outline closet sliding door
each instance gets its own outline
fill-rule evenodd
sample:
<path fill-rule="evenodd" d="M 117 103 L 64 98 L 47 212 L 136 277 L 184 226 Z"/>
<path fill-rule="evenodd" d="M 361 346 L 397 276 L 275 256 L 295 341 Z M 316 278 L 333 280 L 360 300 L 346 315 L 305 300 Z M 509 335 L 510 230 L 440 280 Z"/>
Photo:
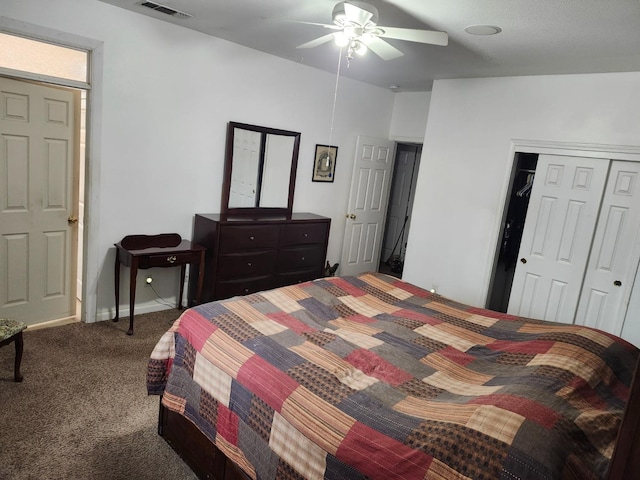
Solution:
<path fill-rule="evenodd" d="M 527 317 L 567 323 L 573 323 L 578 303 L 607 176 L 609 160 L 603 159 L 548 155 L 540 155 L 539 157 L 521 242 L 509 302 L 508 313 Z"/>
<path fill-rule="evenodd" d="M 640 230 L 640 195 L 638 181 L 640 174 L 640 164 L 635 162 L 612 161 L 608 181 L 605 191 L 581 295 L 575 323 L 595 327 L 617 335 L 621 334 L 625 316 L 640 256 L 638 237 Z"/>
<path fill-rule="evenodd" d="M 526 218 L 507 313 L 545 320 L 588 325 L 620 336 L 640 257 L 640 184 L 640 163 L 602 159 L 540 154 Z"/>

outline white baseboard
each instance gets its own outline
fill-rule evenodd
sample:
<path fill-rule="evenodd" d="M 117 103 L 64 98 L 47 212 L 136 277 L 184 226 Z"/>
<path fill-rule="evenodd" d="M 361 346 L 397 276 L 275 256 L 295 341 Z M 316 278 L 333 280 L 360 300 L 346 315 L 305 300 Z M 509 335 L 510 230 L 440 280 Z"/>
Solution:
<path fill-rule="evenodd" d="M 36 330 L 53 327 L 60 326 L 80 322 L 80 319 L 76 316 L 67 317 L 43 322 L 27 326 L 27 330 L 31 331 Z"/>
<path fill-rule="evenodd" d="M 136 315 L 166 310 L 176 307 L 167 305 L 154 302 L 155 303 L 147 303 L 135 306 L 134 314 Z M 109 309 L 104 309 L 96 313 L 96 317 L 95 321 L 101 321 L 112 320 L 115 316 L 115 308 L 111 308 Z M 129 308 L 121 306 L 119 310 L 119 318 L 121 319 L 129 316 Z"/>

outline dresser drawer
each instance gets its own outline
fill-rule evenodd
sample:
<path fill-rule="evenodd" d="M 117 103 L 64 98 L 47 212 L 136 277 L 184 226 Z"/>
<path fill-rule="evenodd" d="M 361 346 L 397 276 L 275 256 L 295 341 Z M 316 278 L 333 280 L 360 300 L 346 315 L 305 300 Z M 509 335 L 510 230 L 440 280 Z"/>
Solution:
<path fill-rule="evenodd" d="M 196 214 L 194 224 L 194 242 L 206 248 L 204 274 L 201 300 L 206 302 L 271 289 L 282 285 L 295 284 L 323 276 L 330 222 L 329 218 L 309 213 L 267 213 L 263 215 L 254 212 L 250 215 L 238 214 Z M 190 303 L 194 301 L 196 293 L 195 282 L 191 282 L 189 292 Z"/>
<path fill-rule="evenodd" d="M 248 277 L 262 275 L 269 275 L 275 273 L 276 269 L 277 254 L 275 250 L 240 253 L 223 254 L 219 255 L 218 259 L 217 278 L 222 279 L 227 279 L 241 277 Z"/>
<path fill-rule="evenodd" d="M 329 226 L 329 222 L 323 222 L 321 223 L 303 223 L 283 225 L 281 228 L 281 234 L 280 245 L 285 246 L 311 244 L 324 244 L 327 239 L 327 234 Z"/>
<path fill-rule="evenodd" d="M 268 225 L 225 226 L 220 229 L 219 250 L 220 253 L 235 252 L 257 249 L 276 248 L 278 244 L 278 229 Z"/>
<path fill-rule="evenodd" d="M 276 277 L 276 284 L 279 288 L 281 286 L 292 285 L 302 283 L 308 281 L 314 280 L 323 276 L 320 268 L 312 268 L 293 272 L 289 272 L 280 274 Z"/>
<path fill-rule="evenodd" d="M 241 295 L 245 295 L 268 289 L 273 288 L 274 278 L 273 276 L 264 276 L 262 277 L 245 278 L 233 280 L 219 281 L 215 283 L 215 300 L 223 299 Z"/>
<path fill-rule="evenodd" d="M 198 262 L 200 257 L 200 252 L 187 252 L 183 253 L 161 254 L 139 257 L 138 268 L 142 269 L 152 267 L 168 267 L 178 265 Z"/>
<path fill-rule="evenodd" d="M 315 246 L 292 247 L 284 248 L 280 250 L 278 258 L 278 273 L 288 272 L 306 268 L 317 267 L 319 270 L 324 264 L 324 256 L 325 250 L 324 245 L 313 245 Z"/>

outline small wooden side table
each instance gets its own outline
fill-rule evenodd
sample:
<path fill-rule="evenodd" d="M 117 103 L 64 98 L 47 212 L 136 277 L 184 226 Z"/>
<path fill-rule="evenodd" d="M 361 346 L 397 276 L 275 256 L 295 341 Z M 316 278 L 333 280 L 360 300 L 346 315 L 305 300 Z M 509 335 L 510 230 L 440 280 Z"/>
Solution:
<path fill-rule="evenodd" d="M 119 321 L 119 298 L 120 264 L 130 267 L 130 323 L 127 335 L 133 335 L 134 312 L 137 270 L 155 267 L 181 267 L 181 275 L 180 288 L 177 308 L 182 310 L 182 299 L 184 287 L 184 281 L 187 263 L 191 265 L 191 272 L 196 266 L 198 275 L 196 303 L 200 303 L 204 274 L 205 248 L 182 238 L 177 234 L 145 235 L 133 235 L 124 237 L 120 242 L 116 243 L 115 272 L 115 304 L 116 310 L 114 322 Z"/>

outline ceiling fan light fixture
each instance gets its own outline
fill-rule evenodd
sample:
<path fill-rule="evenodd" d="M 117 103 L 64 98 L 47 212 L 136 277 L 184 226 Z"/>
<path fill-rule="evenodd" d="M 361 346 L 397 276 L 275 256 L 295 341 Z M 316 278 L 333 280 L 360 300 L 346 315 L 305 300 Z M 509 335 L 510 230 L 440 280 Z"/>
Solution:
<path fill-rule="evenodd" d="M 340 2 L 335 5 L 332 12 L 333 23 L 339 26 L 343 26 L 354 23 L 364 26 L 364 24 L 369 24 L 376 25 L 379 17 L 377 8 L 366 2 L 358 0 L 351 0 L 344 2 Z M 360 18 L 354 18 L 354 11 L 353 6 L 361 11 L 362 15 L 355 15 Z M 351 11 L 351 17 L 349 14 Z"/>
<path fill-rule="evenodd" d="M 370 51 L 383 60 L 391 60 L 402 56 L 403 52 L 387 41 L 387 39 L 392 39 L 425 44 L 445 46 L 448 44 L 448 36 L 447 32 L 394 27 L 378 27 L 378 11 L 376 7 L 362 0 L 348 0 L 337 3 L 334 7 L 332 14 L 334 25 L 311 22 L 303 22 L 333 30 L 333 33 L 326 34 L 298 46 L 297 48 L 314 48 L 332 40 L 342 49 L 346 49 L 346 55 L 347 61 L 351 60 L 356 53 L 362 55 Z"/>
<path fill-rule="evenodd" d="M 356 40 L 352 43 L 352 47 L 357 54 L 362 56 L 366 54 L 368 50 L 368 48 L 363 42 Z"/>
<path fill-rule="evenodd" d="M 344 47 L 348 46 L 350 42 L 350 38 L 349 34 L 344 31 L 339 31 L 334 34 L 334 37 L 336 45 L 340 47 Z"/>

